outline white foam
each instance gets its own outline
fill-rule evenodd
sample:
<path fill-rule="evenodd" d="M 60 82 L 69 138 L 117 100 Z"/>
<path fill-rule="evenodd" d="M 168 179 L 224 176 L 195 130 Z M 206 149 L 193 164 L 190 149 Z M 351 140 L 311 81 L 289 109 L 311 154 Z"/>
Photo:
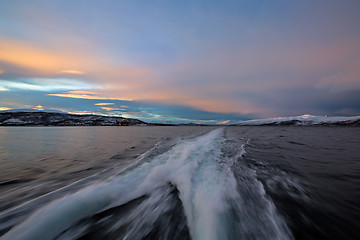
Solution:
<path fill-rule="evenodd" d="M 213 140 L 221 134 L 222 130 L 216 130 L 192 140 L 184 140 L 178 143 L 174 148 L 167 152 L 158 156 L 154 159 L 126 172 L 126 174 L 113 177 L 108 181 L 93 185 L 53 202 L 36 212 L 29 218 L 19 225 L 10 230 L 4 237 L 4 239 L 38 239 L 43 238 L 50 239 L 54 237 L 77 221 L 81 219 L 104 209 L 123 204 L 133 199 L 149 193 L 158 187 L 172 182 L 186 187 L 190 186 L 191 176 L 191 171 L 197 163 L 192 161 L 191 155 L 198 156 L 198 160 L 203 156 L 204 152 L 194 153 L 199 148 L 211 149 L 211 144 Z M 186 160 L 189 163 L 182 166 Z"/>
<path fill-rule="evenodd" d="M 170 183 L 178 189 L 180 199 L 183 205 L 188 225 L 192 239 L 230 239 L 228 229 L 232 222 L 229 202 L 235 202 L 239 212 L 247 213 L 252 210 L 240 204 L 245 203 L 238 190 L 239 186 L 231 170 L 234 159 L 224 159 L 221 150 L 223 143 L 223 129 L 217 129 L 196 138 L 181 140 L 168 151 L 123 172 L 103 182 L 89 186 L 77 192 L 64 197 L 53 202 L 36 212 L 24 222 L 10 230 L 3 238 L 12 240 L 21 239 L 52 239 L 81 219 L 109 208 L 121 205 L 144 195 L 149 195 L 149 199 L 139 207 L 141 213 L 145 213 L 148 206 L 157 206 L 160 201 L 165 200 L 160 197 L 165 195 L 157 192 Z M 270 221 L 277 222 L 277 218 L 269 212 L 273 206 L 269 203 L 264 211 L 262 222 L 263 226 Z M 166 208 L 150 209 L 141 221 L 154 221 L 145 216 L 153 214 L 159 216 L 164 212 Z M 245 216 L 245 228 L 257 221 L 256 216 L 251 219 Z M 264 198 L 265 193 L 258 187 L 254 198 Z M 136 226 L 127 233 L 128 237 L 136 230 Z M 245 150 L 243 146 L 238 156 L 245 154 Z M 276 223 L 272 223 L 271 228 L 277 228 Z M 134 218 L 134 216 L 127 216 L 127 218 Z M 245 189 L 250 188 L 246 184 Z"/>

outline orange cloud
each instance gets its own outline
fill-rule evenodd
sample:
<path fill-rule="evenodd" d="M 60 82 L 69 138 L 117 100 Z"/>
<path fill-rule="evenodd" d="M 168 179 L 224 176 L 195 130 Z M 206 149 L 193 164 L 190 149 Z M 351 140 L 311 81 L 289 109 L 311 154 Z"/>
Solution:
<path fill-rule="evenodd" d="M 33 44 L 29 44 L 18 41 L 0 38 L 0 61 L 2 61 L 19 66 L 43 75 L 56 73 L 79 74 L 87 74 L 93 81 L 101 86 L 95 91 L 70 91 L 65 93 L 55 94 L 48 94 L 52 96 L 85 99 L 108 100 L 146 100 L 164 102 L 171 104 L 185 105 L 208 111 L 223 112 L 239 112 L 243 113 L 250 112 L 251 107 L 245 103 L 241 103 L 225 98 L 223 95 L 216 98 L 200 94 L 211 89 L 215 92 L 220 91 L 224 93 L 228 90 L 230 84 L 216 84 L 205 86 L 196 86 L 191 89 L 183 84 L 174 87 L 173 83 L 177 81 L 168 77 L 160 77 L 155 75 L 150 69 L 139 66 L 128 66 L 130 65 L 119 66 L 100 54 L 90 51 L 67 49 L 60 48 L 58 51 L 56 47 L 46 49 L 45 47 Z M 176 70 L 167 68 L 165 71 L 169 71 L 170 76 L 174 76 L 178 75 Z M 181 69 L 184 70 L 190 70 L 193 68 Z M 198 91 L 199 87 L 205 90 Z"/>
<path fill-rule="evenodd" d="M 84 55 L 76 57 L 76 54 L 71 53 L 61 50 L 56 51 L 53 49 L 49 50 L 39 46 L 27 44 L 19 41 L 12 40 L 0 38 L 0 60 L 8 63 L 23 67 L 32 69 L 41 72 L 58 72 L 59 68 L 64 69 L 71 68 L 75 66 L 79 67 L 83 65 L 84 61 L 83 59 Z"/>
<path fill-rule="evenodd" d="M 93 105 L 103 106 L 112 105 L 115 103 L 97 103 L 95 104 Z"/>
<path fill-rule="evenodd" d="M 244 101 L 240 102 L 235 99 L 225 98 L 221 94 L 219 95 L 212 94 L 211 96 L 201 95 L 197 87 L 192 89 L 188 86 L 180 86 L 173 88 L 164 84 L 164 86 L 159 86 L 149 87 L 145 89 L 140 88 L 132 89 L 122 92 L 109 90 L 107 89 L 103 90 L 106 96 L 112 96 L 121 95 L 125 98 L 147 101 L 155 101 L 161 103 L 188 106 L 201 110 L 223 113 L 239 113 L 246 114 L 254 112 L 254 108 L 249 101 Z M 204 86 L 202 90 L 208 92 L 212 89 L 208 89 Z"/>
<path fill-rule="evenodd" d="M 46 94 L 50 96 L 65 97 L 72 98 L 85 99 L 102 100 L 120 100 L 133 101 L 133 99 L 127 98 L 120 98 L 108 97 L 95 95 L 83 94 L 76 94 L 68 93 L 65 93 L 61 94 Z"/>
<path fill-rule="evenodd" d="M 82 44 L 81 40 L 77 41 L 72 45 L 67 48 L 61 45 L 47 46 L 37 45 L 32 43 L 28 43 L 10 39 L 0 38 L 0 61 L 7 63 L 7 66 L 15 66 L 20 75 L 25 75 L 50 78 L 55 73 L 63 73 L 77 75 L 82 75 L 86 74 L 89 82 L 98 84 L 101 88 L 113 91 L 117 91 L 138 88 L 145 89 L 150 86 L 160 84 L 159 80 L 150 69 L 140 66 L 136 66 L 128 64 L 117 64 L 122 61 L 114 61 L 101 53 L 93 50 L 97 47 L 88 45 L 90 44 Z M 82 92 L 74 92 L 71 94 L 93 94 Z M 84 96 L 72 96 L 76 98 L 89 98 Z M 110 97 L 118 99 L 119 91 L 116 96 L 113 95 Z M 6 69 L 1 69 L 1 71 L 6 71 Z M 83 48 L 82 45 L 88 46 Z M 134 94 L 131 98 L 134 98 Z M 128 95 L 126 98 L 129 99 Z"/>
<path fill-rule="evenodd" d="M 11 109 L 13 108 L 4 107 L 0 107 L 0 111 L 12 110 Z"/>
<path fill-rule="evenodd" d="M 65 73 L 70 74 L 81 75 L 85 74 L 85 72 L 76 70 L 63 70 L 58 72 L 59 73 Z"/>
<path fill-rule="evenodd" d="M 39 110 L 44 110 L 43 106 L 39 105 L 36 106 L 32 109 Z"/>
<path fill-rule="evenodd" d="M 0 74 L 4 73 L 4 72 L 1 68 L 0 70 Z"/>
<path fill-rule="evenodd" d="M 10 65 L 14 65 L 23 69 L 30 73 L 43 76 L 63 73 L 67 74 L 80 75 L 88 74 L 93 79 L 100 81 L 105 86 L 119 88 L 120 84 L 122 87 L 133 86 L 140 86 L 149 80 L 152 74 L 149 70 L 143 67 L 128 65 L 130 64 L 118 64 L 101 53 L 96 51 L 97 47 L 88 43 L 84 40 L 75 39 L 71 45 L 55 44 L 51 46 L 37 44 L 24 42 L 12 39 L 0 38 L 0 61 L 6 62 Z M 1 69 L 2 72 L 7 69 Z"/>
<path fill-rule="evenodd" d="M 99 113 L 88 111 L 73 111 L 75 112 L 70 112 L 68 113 L 75 114 L 101 114 Z"/>
<path fill-rule="evenodd" d="M 108 98 L 107 97 L 103 97 L 95 96 L 84 94 L 75 94 L 65 93 L 63 94 L 48 94 L 49 96 L 66 97 L 70 98 L 87 99 L 91 99 L 104 100 L 108 100 Z"/>
<path fill-rule="evenodd" d="M 226 124 L 226 123 L 230 122 L 230 120 L 226 120 L 226 121 L 215 123 L 218 125 Z"/>
<path fill-rule="evenodd" d="M 105 107 L 101 107 L 101 109 L 108 111 L 117 111 L 124 110 L 126 109 L 115 108 Z"/>

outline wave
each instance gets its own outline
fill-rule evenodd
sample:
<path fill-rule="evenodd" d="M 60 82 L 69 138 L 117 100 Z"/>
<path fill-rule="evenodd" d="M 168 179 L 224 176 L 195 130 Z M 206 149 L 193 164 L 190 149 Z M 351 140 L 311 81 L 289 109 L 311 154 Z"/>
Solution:
<path fill-rule="evenodd" d="M 224 137 L 224 130 L 220 128 L 192 139 L 182 139 L 175 143 L 164 143 L 145 154 L 132 166 L 104 180 L 97 178 L 69 191 L 29 214 L 23 219 L 9 219 L 9 214 L 0 216 L 2 228 L 8 230 L 1 238 L 6 239 L 78 239 L 85 236 L 89 238 L 134 239 L 154 238 L 159 239 L 264 239 L 288 239 L 293 238 L 285 222 L 277 212 L 275 206 L 267 195 L 261 182 L 257 180 L 255 172 L 237 160 L 246 153 L 246 141 L 240 147 Z"/>

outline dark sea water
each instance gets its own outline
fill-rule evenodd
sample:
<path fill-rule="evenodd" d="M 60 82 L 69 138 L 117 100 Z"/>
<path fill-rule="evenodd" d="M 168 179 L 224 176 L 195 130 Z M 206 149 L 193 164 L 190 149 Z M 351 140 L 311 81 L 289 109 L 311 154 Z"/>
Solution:
<path fill-rule="evenodd" d="M 228 239 L 360 239 L 360 128 L 352 127 L 231 127 L 221 128 L 193 127 L 79 128 L 0 128 L 0 204 L 0 239 Z"/>

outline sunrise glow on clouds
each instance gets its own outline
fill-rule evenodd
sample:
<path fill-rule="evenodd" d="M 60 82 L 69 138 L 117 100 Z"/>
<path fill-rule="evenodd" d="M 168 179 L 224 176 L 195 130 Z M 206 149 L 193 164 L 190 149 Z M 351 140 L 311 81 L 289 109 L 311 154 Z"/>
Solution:
<path fill-rule="evenodd" d="M 156 122 L 206 122 L 216 123 L 255 118 L 309 114 L 316 115 L 360 115 L 360 33 L 358 29 L 360 3 L 353 1 L 307 1 L 295 2 L 271 1 L 203 1 L 141 4 L 133 1 L 111 1 L 90 4 L 86 1 L 41 1 L 27 2 L 15 0 L 0 3 L 0 97 L 2 109 L 22 108 L 26 105 L 41 106 L 45 109 L 57 109 L 65 112 L 119 114 Z"/>
<path fill-rule="evenodd" d="M 105 106 L 110 105 L 114 105 L 114 103 L 97 103 L 93 105 Z"/>
<path fill-rule="evenodd" d="M 57 73 L 65 73 L 79 75 L 86 74 L 84 72 L 76 70 L 63 70 Z"/>

